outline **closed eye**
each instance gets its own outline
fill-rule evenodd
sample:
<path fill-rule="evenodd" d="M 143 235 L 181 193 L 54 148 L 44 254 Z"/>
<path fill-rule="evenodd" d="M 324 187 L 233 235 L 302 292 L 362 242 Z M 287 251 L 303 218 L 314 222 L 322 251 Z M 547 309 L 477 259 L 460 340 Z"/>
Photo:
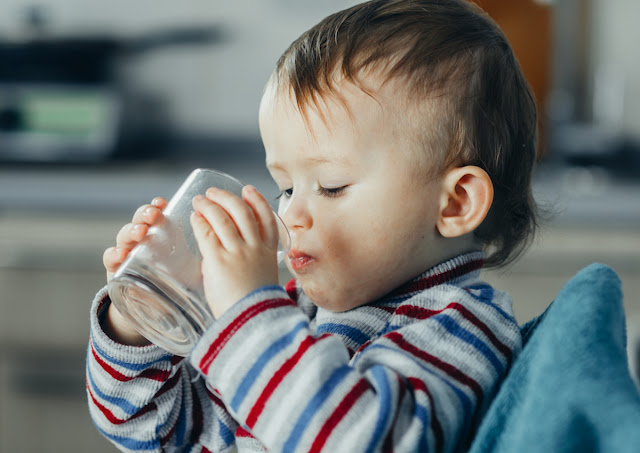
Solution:
<path fill-rule="evenodd" d="M 321 186 L 317 189 L 317 193 L 322 196 L 327 197 L 337 197 L 343 194 L 345 190 L 346 190 L 348 186 L 347 185 L 335 188 L 326 188 Z"/>

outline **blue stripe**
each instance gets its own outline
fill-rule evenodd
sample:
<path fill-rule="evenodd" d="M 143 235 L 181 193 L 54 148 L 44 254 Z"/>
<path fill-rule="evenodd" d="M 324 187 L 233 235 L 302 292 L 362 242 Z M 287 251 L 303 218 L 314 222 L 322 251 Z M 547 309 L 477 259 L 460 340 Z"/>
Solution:
<path fill-rule="evenodd" d="M 263 292 L 272 291 L 278 291 L 283 293 L 283 298 L 287 298 L 289 297 L 285 290 L 280 286 L 278 285 L 268 285 L 256 289 L 251 292 L 238 301 L 239 302 L 243 301 L 256 295 Z"/>
<path fill-rule="evenodd" d="M 347 325 L 334 323 L 325 323 L 317 326 L 317 331 L 319 334 L 326 333 L 336 334 L 344 336 L 350 339 L 358 344 L 363 344 L 368 341 L 370 337 L 360 330 L 356 328 Z"/>
<path fill-rule="evenodd" d="M 184 443 L 184 439 L 186 428 L 186 421 L 185 404 L 181 404 L 181 408 L 175 428 L 175 445 L 181 445 Z"/>
<path fill-rule="evenodd" d="M 380 365 L 370 368 L 370 370 L 376 383 L 377 398 L 380 403 L 380 406 L 378 410 L 378 417 L 373 433 L 373 435 L 365 452 L 372 452 L 376 451 L 376 448 L 384 435 L 388 420 L 391 415 L 391 389 L 384 369 Z"/>
<path fill-rule="evenodd" d="M 93 334 L 91 334 L 93 346 L 97 353 L 111 363 L 133 371 L 140 371 L 145 369 L 157 363 L 166 361 L 170 361 L 172 355 L 170 354 L 164 355 L 158 359 L 145 363 L 131 363 L 116 359 L 108 354 L 102 349 L 98 346 L 94 340 Z"/>
<path fill-rule="evenodd" d="M 441 314 L 434 317 L 449 333 L 471 345 L 484 355 L 487 360 L 493 365 L 497 373 L 501 376 L 504 372 L 504 366 L 489 347 L 481 339 L 462 327 L 451 317 L 447 315 Z"/>
<path fill-rule="evenodd" d="M 218 420 L 219 430 L 219 434 L 225 444 L 225 446 L 228 446 L 235 441 L 235 436 L 233 432 L 220 420 Z"/>
<path fill-rule="evenodd" d="M 135 413 L 141 409 L 141 408 L 134 405 L 124 398 L 120 398 L 108 395 L 101 391 L 97 386 L 92 376 L 91 372 L 89 368 L 87 368 L 87 375 L 91 385 L 93 392 L 102 399 L 118 407 L 123 410 L 126 414 L 131 415 Z"/>
<path fill-rule="evenodd" d="M 351 367 L 345 365 L 333 371 L 329 378 L 309 401 L 294 426 L 289 437 L 285 443 L 282 451 L 294 451 L 298 444 L 302 435 L 313 417 L 316 413 L 328 399 L 333 390 L 342 382 L 351 371 Z"/>
<path fill-rule="evenodd" d="M 292 343 L 295 337 L 300 330 L 308 326 L 308 321 L 301 321 L 294 327 L 292 331 L 280 338 L 269 346 L 258 358 L 254 364 L 247 373 L 238 387 L 231 401 L 231 408 L 236 412 L 252 386 L 256 381 L 262 371 L 275 355 Z"/>
<path fill-rule="evenodd" d="M 428 452 L 428 440 L 427 435 L 428 431 L 427 429 L 430 423 L 430 415 L 426 407 L 416 404 L 415 410 L 414 412 L 417 418 L 422 421 L 424 429 L 422 431 L 421 440 L 420 438 L 421 447 L 420 451 L 424 453 Z"/>
<path fill-rule="evenodd" d="M 108 433 L 99 427 L 97 425 L 96 427 L 101 434 L 106 437 L 112 441 L 117 443 L 127 449 L 136 451 L 151 450 L 155 450 L 157 451 L 160 447 L 160 443 L 158 439 L 144 441 L 131 438 L 118 436 L 114 435 Z"/>
<path fill-rule="evenodd" d="M 513 316 L 507 313 L 501 308 L 493 302 L 494 297 L 495 289 L 489 285 L 485 284 L 480 284 L 476 285 L 468 286 L 468 290 L 479 291 L 479 294 L 469 293 L 474 299 L 491 307 L 495 310 L 504 318 L 508 321 L 514 324 L 518 325 L 517 322 Z"/>
<path fill-rule="evenodd" d="M 365 355 L 369 353 L 371 350 L 382 349 L 403 355 L 420 367 L 422 370 L 438 379 L 447 386 L 455 393 L 463 407 L 464 416 L 467 421 L 470 421 L 472 412 L 472 403 L 470 399 L 462 390 L 446 379 L 427 367 L 422 363 L 413 355 L 405 351 L 381 344 L 374 344 L 366 349 L 363 354 L 357 357 L 352 365 L 353 366 Z"/>

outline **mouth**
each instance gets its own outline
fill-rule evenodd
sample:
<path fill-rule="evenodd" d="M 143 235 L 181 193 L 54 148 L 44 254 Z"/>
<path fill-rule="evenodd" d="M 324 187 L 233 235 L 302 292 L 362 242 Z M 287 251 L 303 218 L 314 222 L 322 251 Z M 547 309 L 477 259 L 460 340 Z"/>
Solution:
<path fill-rule="evenodd" d="M 289 262 L 291 267 L 293 271 L 298 272 L 302 271 L 315 261 L 315 258 L 303 252 L 296 250 L 291 250 L 288 254 Z"/>

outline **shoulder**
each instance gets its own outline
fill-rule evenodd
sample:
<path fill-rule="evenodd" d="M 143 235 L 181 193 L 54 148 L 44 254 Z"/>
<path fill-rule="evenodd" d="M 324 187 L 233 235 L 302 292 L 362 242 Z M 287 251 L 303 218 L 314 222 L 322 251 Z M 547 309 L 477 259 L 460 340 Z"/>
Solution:
<path fill-rule="evenodd" d="M 517 352 L 521 347 L 520 329 L 515 318 L 510 295 L 478 279 L 461 284 L 443 284 L 421 291 L 401 303 L 393 313 L 387 331 L 401 330 L 412 336 L 419 336 L 427 331 L 437 334 L 439 338 L 450 338 L 455 337 L 473 342 L 487 342 L 498 348 L 507 356 L 513 355 L 506 350 Z"/>

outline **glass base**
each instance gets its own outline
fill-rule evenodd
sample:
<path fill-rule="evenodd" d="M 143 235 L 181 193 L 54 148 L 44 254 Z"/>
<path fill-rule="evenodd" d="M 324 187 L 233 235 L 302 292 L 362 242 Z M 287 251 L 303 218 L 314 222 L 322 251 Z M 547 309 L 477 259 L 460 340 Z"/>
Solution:
<path fill-rule="evenodd" d="M 122 274 L 116 273 L 109 283 L 108 290 L 111 300 L 123 316 L 148 340 L 174 354 L 187 357 L 203 333 L 215 321 L 205 302 L 177 287 L 170 279 L 158 274 L 157 270 L 151 273 L 148 269 L 140 268 L 137 273 L 130 270 Z"/>

